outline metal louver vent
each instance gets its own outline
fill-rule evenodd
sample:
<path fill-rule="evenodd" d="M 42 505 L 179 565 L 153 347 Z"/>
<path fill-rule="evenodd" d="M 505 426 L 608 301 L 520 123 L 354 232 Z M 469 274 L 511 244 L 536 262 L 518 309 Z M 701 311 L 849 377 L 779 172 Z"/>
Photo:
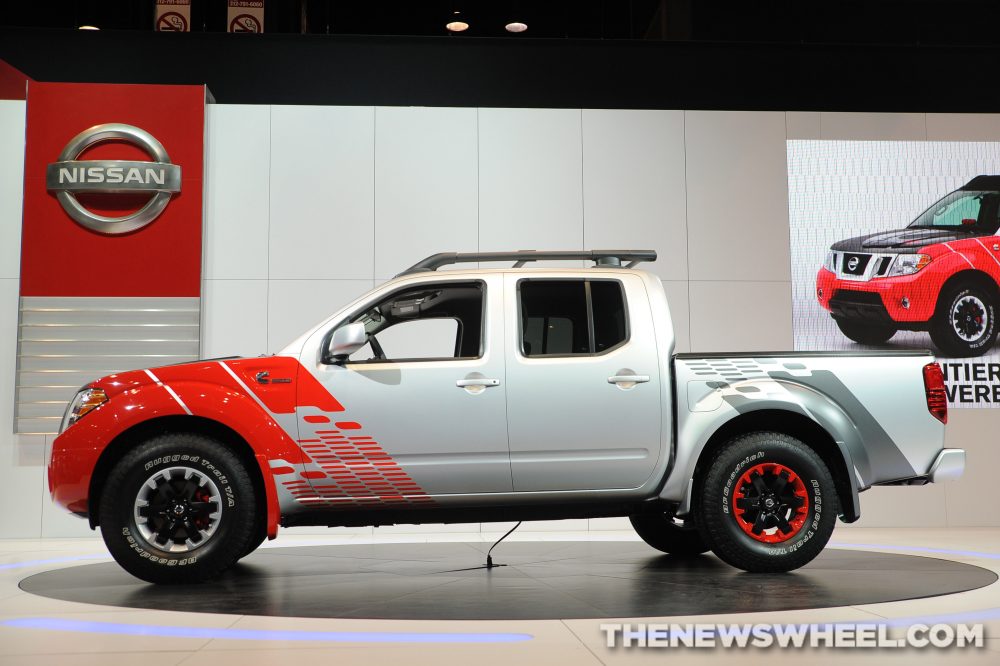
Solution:
<path fill-rule="evenodd" d="M 80 297 L 22 297 L 20 301 L 15 423 L 15 432 L 49 434 L 57 432 L 66 404 L 80 387 L 102 376 L 121 371 L 197 360 L 200 348 L 200 299 L 196 297 L 172 298 Z"/>

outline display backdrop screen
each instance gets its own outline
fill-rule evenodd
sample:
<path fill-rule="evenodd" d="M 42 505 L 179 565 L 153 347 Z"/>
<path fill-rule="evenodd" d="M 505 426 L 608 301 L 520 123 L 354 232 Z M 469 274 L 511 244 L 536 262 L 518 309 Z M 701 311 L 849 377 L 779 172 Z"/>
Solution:
<path fill-rule="evenodd" d="M 950 403 L 952 407 L 991 407 L 1000 404 L 1000 350 L 996 343 L 1000 265 L 1000 177 L 990 177 L 1000 173 L 1000 143 L 966 142 L 827 141 L 787 141 L 794 344 L 797 350 L 932 349 L 944 367 Z"/>

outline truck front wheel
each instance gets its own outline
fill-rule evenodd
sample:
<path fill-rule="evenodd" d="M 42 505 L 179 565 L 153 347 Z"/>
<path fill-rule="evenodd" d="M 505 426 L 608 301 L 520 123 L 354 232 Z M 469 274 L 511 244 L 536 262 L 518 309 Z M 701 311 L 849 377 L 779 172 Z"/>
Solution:
<path fill-rule="evenodd" d="M 719 558 L 736 567 L 751 572 L 786 572 L 807 564 L 824 548 L 833 531 L 838 511 L 838 502 L 833 478 L 821 458 L 801 441 L 782 433 L 756 432 L 734 438 L 716 453 L 701 484 L 699 509 L 696 514 L 702 538 Z"/>
<path fill-rule="evenodd" d="M 148 582 L 166 584 L 202 582 L 216 577 L 228 568 L 254 544 L 257 508 L 253 485 L 244 465 L 234 453 L 219 442 L 197 434 L 176 433 L 159 436 L 141 444 L 125 455 L 112 469 L 106 481 L 100 501 L 100 526 L 103 539 L 115 560 L 129 573 Z"/>
<path fill-rule="evenodd" d="M 701 537 L 696 527 L 692 524 L 678 524 L 673 517 L 665 513 L 644 513 L 630 516 L 630 520 L 635 530 L 642 540 L 652 547 L 666 553 L 681 557 L 692 557 L 706 552 L 709 548 Z"/>
<path fill-rule="evenodd" d="M 844 335 L 853 341 L 860 344 L 871 345 L 879 345 L 888 341 L 896 332 L 896 328 L 890 325 L 872 324 L 849 320 L 835 319 L 838 327 Z"/>
<path fill-rule="evenodd" d="M 939 299 L 937 310 L 931 323 L 930 332 L 932 341 L 946 357 L 959 358 L 981 356 L 992 348 L 997 335 L 994 300 L 986 290 L 975 284 L 968 285 L 958 284 L 943 290 Z"/>

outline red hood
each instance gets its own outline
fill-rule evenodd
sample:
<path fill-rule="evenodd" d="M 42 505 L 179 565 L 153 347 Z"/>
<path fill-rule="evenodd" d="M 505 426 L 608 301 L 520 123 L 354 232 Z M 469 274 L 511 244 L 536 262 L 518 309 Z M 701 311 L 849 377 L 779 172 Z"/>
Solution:
<path fill-rule="evenodd" d="M 149 373 L 159 378 L 158 371 L 167 369 L 171 377 L 175 377 L 178 369 L 193 380 L 197 380 L 200 375 L 205 375 L 207 366 L 211 365 L 217 367 L 218 361 L 237 361 L 243 359 L 240 357 L 223 357 L 225 358 L 208 359 L 185 363 L 154 367 L 155 368 L 123 371 L 94 380 L 87 386 L 104 389 L 109 399 L 125 391 L 155 382 Z"/>
<path fill-rule="evenodd" d="M 297 406 L 311 405 L 326 411 L 342 411 L 343 407 L 295 358 L 287 356 L 267 356 L 250 358 L 230 357 L 117 373 L 92 382 L 91 386 L 105 390 L 109 399 L 128 391 L 150 384 L 161 383 L 179 390 L 183 384 L 204 384 L 227 387 L 240 393 L 251 393 L 273 414 L 293 414 Z"/>

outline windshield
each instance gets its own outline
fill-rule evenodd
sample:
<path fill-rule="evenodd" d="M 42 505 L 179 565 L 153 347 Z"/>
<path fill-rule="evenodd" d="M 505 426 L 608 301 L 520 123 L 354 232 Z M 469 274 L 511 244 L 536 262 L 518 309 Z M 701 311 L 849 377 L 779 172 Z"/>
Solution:
<path fill-rule="evenodd" d="M 934 204 L 914 220 L 908 227 L 913 228 L 964 228 L 970 230 L 981 230 L 988 227 L 992 231 L 998 226 L 997 205 L 1000 193 L 993 191 L 970 191 L 960 190 L 949 194 Z"/>

